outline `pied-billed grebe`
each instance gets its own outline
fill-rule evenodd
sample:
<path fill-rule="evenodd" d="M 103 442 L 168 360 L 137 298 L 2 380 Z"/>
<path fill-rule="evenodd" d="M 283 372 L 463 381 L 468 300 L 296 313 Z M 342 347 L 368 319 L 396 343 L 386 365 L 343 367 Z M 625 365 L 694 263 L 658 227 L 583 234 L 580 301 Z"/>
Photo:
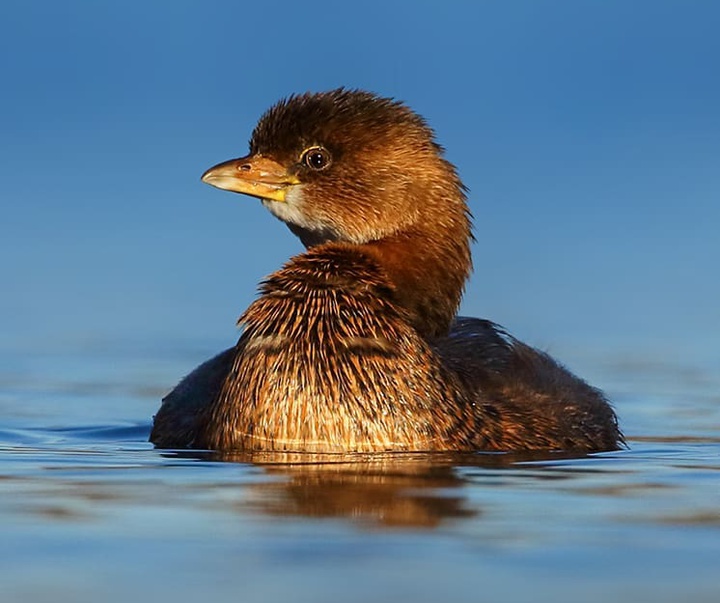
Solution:
<path fill-rule="evenodd" d="M 569 373 L 548 356 L 515 340 L 490 321 L 455 317 L 470 267 L 471 222 L 464 186 L 424 120 L 401 103 L 361 91 L 340 89 L 323 93 L 292 96 L 271 108 L 259 121 L 251 138 L 249 155 L 217 165 L 205 173 L 202 180 L 216 187 L 257 197 L 302 240 L 307 249 L 261 283 L 260 295 L 238 320 L 245 328 L 236 346 L 211 359 L 185 378 L 163 401 L 150 438 L 157 446 L 237 450 L 286 450 L 314 452 L 480 450 L 611 450 L 623 443 L 614 412 L 601 392 Z"/>

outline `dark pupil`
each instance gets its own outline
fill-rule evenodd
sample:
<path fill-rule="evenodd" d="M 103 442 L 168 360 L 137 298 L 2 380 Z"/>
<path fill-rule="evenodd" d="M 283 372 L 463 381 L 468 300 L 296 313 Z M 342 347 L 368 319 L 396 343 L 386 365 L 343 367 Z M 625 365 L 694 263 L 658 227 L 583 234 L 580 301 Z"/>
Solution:
<path fill-rule="evenodd" d="M 312 167 L 317 168 L 322 168 L 325 164 L 325 158 L 323 154 L 318 151 L 313 152 L 308 156 L 309 163 Z"/>

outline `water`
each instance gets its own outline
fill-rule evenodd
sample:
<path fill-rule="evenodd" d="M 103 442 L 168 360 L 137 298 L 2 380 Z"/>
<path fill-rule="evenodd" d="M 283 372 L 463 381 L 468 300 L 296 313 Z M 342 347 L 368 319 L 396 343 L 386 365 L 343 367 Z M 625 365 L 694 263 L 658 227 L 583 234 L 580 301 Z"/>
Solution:
<path fill-rule="evenodd" d="M 0 375 L 0 579 L 3 602 L 168 600 L 181 601 L 500 601 L 719 601 L 720 590 L 720 375 L 713 369 L 634 360 L 606 361 L 604 354 L 575 359 L 612 396 L 629 439 L 629 450 L 580 457 L 497 455 L 267 456 L 218 458 L 208 454 L 156 451 L 147 442 L 151 416 L 164 389 L 210 351 L 90 345 L 69 350 L 3 354 Z"/>

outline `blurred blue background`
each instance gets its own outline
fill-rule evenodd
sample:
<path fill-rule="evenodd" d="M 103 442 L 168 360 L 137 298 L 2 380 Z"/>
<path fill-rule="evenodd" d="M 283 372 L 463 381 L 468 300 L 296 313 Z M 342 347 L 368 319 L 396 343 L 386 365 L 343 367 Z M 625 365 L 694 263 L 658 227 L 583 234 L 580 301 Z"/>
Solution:
<path fill-rule="evenodd" d="M 220 192 L 200 183 L 199 174 L 216 162 L 244 154 L 255 121 L 266 108 L 288 93 L 355 86 L 402 99 L 427 118 L 468 186 L 476 223 L 475 270 L 464 300 L 463 313 L 492 318 L 535 345 L 582 354 L 588 350 L 673 360 L 715 362 L 720 359 L 720 240 L 720 3 L 689 0 L 662 1 L 366 2 L 359 3 L 253 2 L 4 2 L 0 8 L 0 278 L 0 347 L 20 359 L 36 351 L 143 349 L 150 358 L 176 348 L 197 349 L 199 358 L 236 340 L 235 319 L 255 295 L 256 283 L 302 247 L 256 200 Z"/>

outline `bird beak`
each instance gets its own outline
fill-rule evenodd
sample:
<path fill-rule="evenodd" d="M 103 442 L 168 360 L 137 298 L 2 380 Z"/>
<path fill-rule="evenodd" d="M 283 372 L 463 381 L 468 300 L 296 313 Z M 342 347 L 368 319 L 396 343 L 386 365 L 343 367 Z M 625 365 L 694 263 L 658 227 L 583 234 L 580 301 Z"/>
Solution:
<path fill-rule="evenodd" d="M 269 158 L 258 154 L 235 159 L 221 163 L 207 170 L 202 176 L 202 181 L 215 187 L 260 198 L 281 202 L 285 202 L 287 192 L 290 187 L 300 183 L 296 176 L 289 174 L 286 168 Z"/>

